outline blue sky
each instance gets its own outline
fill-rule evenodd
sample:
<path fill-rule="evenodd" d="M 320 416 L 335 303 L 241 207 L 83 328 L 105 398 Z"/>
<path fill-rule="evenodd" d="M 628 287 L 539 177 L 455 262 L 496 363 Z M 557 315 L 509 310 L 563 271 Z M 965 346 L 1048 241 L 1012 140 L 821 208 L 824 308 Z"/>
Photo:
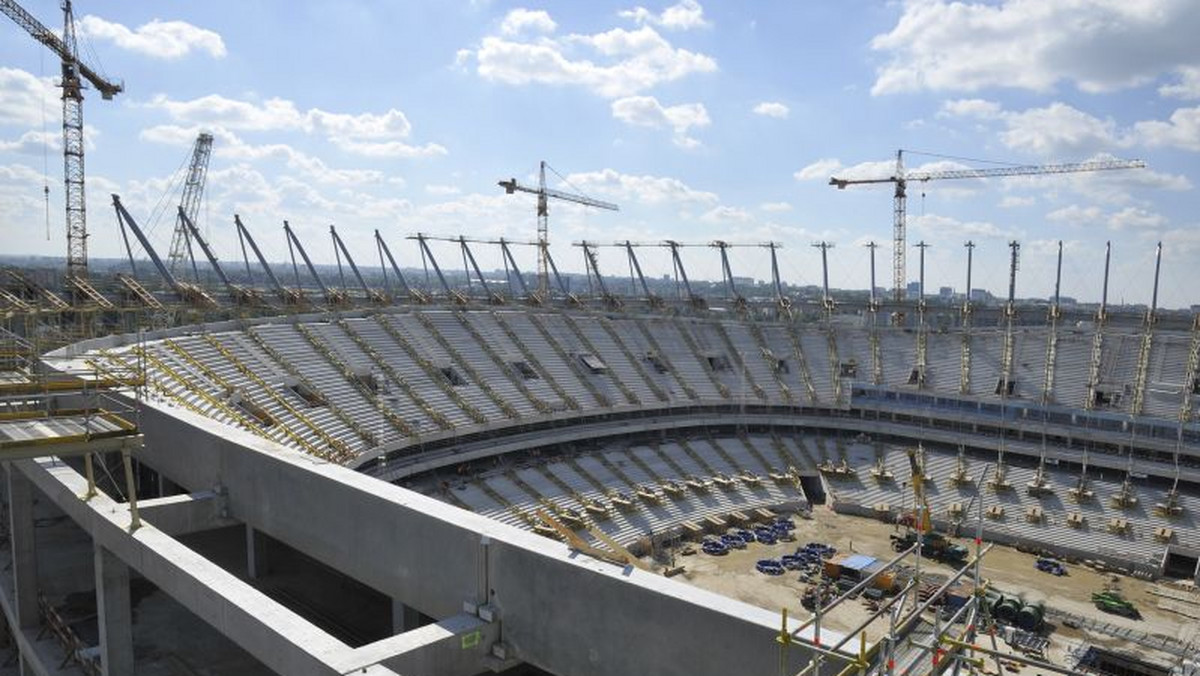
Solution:
<path fill-rule="evenodd" d="M 1000 0 L 989 2 L 694 2 L 507 3 L 503 2 L 92 2 L 76 3 L 85 58 L 127 86 L 113 102 L 90 96 L 85 106 L 91 256 L 120 255 L 109 193 L 117 191 L 165 252 L 172 222 L 150 217 L 173 199 L 167 192 L 200 129 L 217 136 L 202 221 L 222 259 L 238 260 L 231 216 L 238 212 L 273 259 L 284 259 L 283 218 L 302 234 L 314 259 L 333 261 L 327 226 L 334 222 L 361 265 L 375 263 L 372 232 L 379 227 L 408 265 L 420 262 L 406 235 L 421 232 L 531 240 L 536 230 L 531 196 L 507 196 L 495 184 L 502 177 L 531 182 L 542 158 L 569 180 L 555 185 L 621 204 L 618 214 L 552 203 L 550 241 L 561 268 L 582 270 L 582 259 L 570 241 L 780 241 L 782 274 L 789 282 L 820 283 L 818 240 L 832 241 L 831 282 L 839 287 L 867 286 L 867 240 L 878 240 L 880 284 L 890 279 L 891 195 L 889 186 L 838 191 L 827 185 L 829 175 L 887 176 L 896 148 L 1014 163 L 1076 162 L 1099 157 L 1141 158 L 1150 166 L 1136 171 L 1050 177 L 935 182 L 909 190 L 909 242 L 929 241 L 926 287 L 964 286 L 966 239 L 977 241 L 975 281 L 999 294 L 1006 284 L 1007 240 L 1023 242 L 1019 294 L 1045 296 L 1053 283 L 1055 241 L 1066 241 L 1063 293 L 1085 299 L 1098 298 L 1104 241 L 1114 243 L 1112 299 L 1148 303 L 1155 242 L 1164 241 L 1162 304 L 1196 304 L 1190 273 L 1200 261 L 1196 184 L 1200 179 L 1200 4 L 1190 0 Z M 0 233 L 6 252 L 61 255 L 64 248 L 56 60 L 7 20 L 0 29 Z M 764 278 L 769 270 L 763 249 L 735 249 L 734 273 Z M 714 250 L 688 249 L 684 258 L 695 277 L 719 275 Z M 25 8 L 50 26 L 62 22 L 56 1 L 24 0 Z M 912 154 L 910 169 L 980 165 Z M 649 274 L 670 269 L 666 253 L 648 248 L 641 256 Z M 621 252 L 606 249 L 600 259 L 607 273 L 626 269 Z M 46 238 L 42 185 L 51 186 L 50 239 Z M 476 253 L 484 267 L 499 267 L 499 254 L 482 247 Z M 916 250 L 909 250 L 910 279 L 916 276 Z M 446 244 L 443 263 L 456 260 Z"/>

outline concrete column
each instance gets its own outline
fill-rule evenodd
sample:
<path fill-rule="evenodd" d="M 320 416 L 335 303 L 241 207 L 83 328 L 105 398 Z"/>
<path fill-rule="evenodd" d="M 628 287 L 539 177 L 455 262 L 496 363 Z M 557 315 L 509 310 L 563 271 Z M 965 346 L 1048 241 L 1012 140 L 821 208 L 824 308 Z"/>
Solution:
<path fill-rule="evenodd" d="M 10 534 L 12 546 L 15 611 L 19 629 L 39 627 L 37 568 L 37 557 L 33 509 L 33 486 L 17 467 L 9 466 L 7 487 L 9 500 Z"/>
<path fill-rule="evenodd" d="M 134 663 L 130 593 L 130 574 L 128 566 L 105 548 L 96 544 L 94 551 L 99 637 L 102 671 L 105 676 L 124 676 L 134 673 Z"/>
<path fill-rule="evenodd" d="M 267 535 L 259 534 L 250 524 L 245 525 L 246 537 L 247 563 L 247 573 L 250 579 L 257 579 L 266 575 L 269 571 L 269 562 L 267 548 L 268 544 Z"/>
<path fill-rule="evenodd" d="M 392 598 L 393 634 L 399 634 L 422 627 L 422 614 L 412 607 L 405 604 L 398 599 Z"/>

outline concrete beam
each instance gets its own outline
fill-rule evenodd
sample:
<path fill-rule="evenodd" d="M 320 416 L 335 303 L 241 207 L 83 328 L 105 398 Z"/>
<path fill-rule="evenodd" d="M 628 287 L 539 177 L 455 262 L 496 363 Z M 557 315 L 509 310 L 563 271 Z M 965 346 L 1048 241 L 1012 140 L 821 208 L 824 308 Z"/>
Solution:
<path fill-rule="evenodd" d="M 500 629 L 498 624 L 486 622 L 473 615 L 462 613 L 423 627 L 392 636 L 354 650 L 353 655 L 340 664 L 346 674 L 368 666 L 383 664 L 398 673 L 409 674 L 436 674 L 440 676 L 472 676 L 488 670 L 497 661 L 490 654 L 489 650 L 499 637 Z"/>
<path fill-rule="evenodd" d="M 168 595 L 275 672 L 292 676 L 339 676 L 344 673 L 337 665 L 354 651 L 306 620 L 148 523 L 131 534 L 128 505 L 116 502 L 101 493 L 85 503 L 78 497 L 86 488 L 86 480 L 73 469 L 50 460 L 36 461 L 26 460 L 12 463 L 11 474 L 22 474 L 79 526 L 91 535 L 97 547 L 102 547 L 118 560 L 136 570 Z M 374 676 L 395 676 L 391 669 L 381 666 L 366 672 Z"/>
<path fill-rule="evenodd" d="M 238 521 L 228 516 L 224 503 L 224 497 L 215 491 L 207 490 L 188 494 L 171 496 L 138 501 L 138 508 L 142 519 L 151 523 L 159 530 L 174 537 L 190 533 L 236 525 Z"/>
<path fill-rule="evenodd" d="M 95 572 L 101 666 L 104 676 L 121 676 L 134 673 L 134 662 L 131 607 L 130 602 L 130 578 L 129 567 L 105 548 L 97 544 L 95 548 Z"/>

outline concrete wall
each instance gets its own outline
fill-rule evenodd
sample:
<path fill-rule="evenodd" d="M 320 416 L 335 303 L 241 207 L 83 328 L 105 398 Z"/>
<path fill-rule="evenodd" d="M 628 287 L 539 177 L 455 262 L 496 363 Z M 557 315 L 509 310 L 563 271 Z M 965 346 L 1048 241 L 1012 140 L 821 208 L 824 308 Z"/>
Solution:
<path fill-rule="evenodd" d="M 464 602 L 493 604 L 501 625 L 501 639 L 515 657 L 564 676 L 586 675 L 775 673 L 778 669 L 777 614 L 661 577 L 570 554 L 566 546 L 337 466 L 325 464 L 195 415 L 144 408 L 141 421 L 148 440 L 141 459 L 192 491 L 224 485 L 233 516 L 391 597 L 439 619 L 460 612 Z M 792 674 L 808 661 L 803 649 L 790 650 Z M 196 428 L 184 432 L 183 418 Z"/>

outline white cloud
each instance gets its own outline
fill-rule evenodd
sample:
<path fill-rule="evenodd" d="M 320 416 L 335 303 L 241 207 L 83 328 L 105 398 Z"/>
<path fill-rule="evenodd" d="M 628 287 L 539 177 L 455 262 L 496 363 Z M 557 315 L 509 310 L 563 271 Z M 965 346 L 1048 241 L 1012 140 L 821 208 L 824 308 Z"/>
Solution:
<path fill-rule="evenodd" d="M 704 106 L 698 102 L 665 107 L 653 96 L 634 96 L 619 99 L 612 102 L 611 107 L 613 117 L 627 124 L 656 128 L 668 127 L 673 130 L 675 144 L 689 149 L 698 146 L 700 142 L 688 136 L 688 132 L 694 127 L 704 127 L 710 125 L 711 121 Z"/>
<path fill-rule="evenodd" d="M 175 101 L 163 95 L 155 96 L 148 105 L 165 111 L 176 120 L 240 131 L 298 131 L 322 134 L 342 150 L 367 157 L 421 158 L 448 154 L 443 146 L 432 142 L 417 146 L 405 142 L 412 132 L 412 125 L 402 111 L 392 109 L 380 114 L 367 112 L 358 114 L 334 113 L 315 108 L 301 112 L 292 101 L 279 98 L 266 99 L 262 104 L 228 98 L 215 93 L 187 101 Z"/>
<path fill-rule="evenodd" d="M 1061 102 L 1057 102 L 1043 108 L 1033 108 L 1020 112 L 1004 113 L 1003 117 L 1008 129 L 1000 135 L 1006 147 L 1046 156 L 1080 155 L 1129 145 L 1129 141 L 1121 136 L 1113 119 L 1102 120 Z"/>
<path fill-rule="evenodd" d="M 309 124 L 307 117 L 299 111 L 292 101 L 279 98 L 270 98 L 260 104 L 228 98 L 218 94 L 212 94 L 185 101 L 171 99 L 161 94 L 152 98 L 148 105 L 163 110 L 176 120 L 193 123 L 219 125 L 232 130 L 255 131 L 304 130 Z"/>
<path fill-rule="evenodd" d="M 1162 215 L 1141 207 L 1131 206 L 1109 213 L 1094 205 L 1085 207 L 1073 204 L 1048 213 L 1045 218 L 1049 221 L 1074 226 L 1093 227 L 1105 224 L 1110 230 L 1135 229 L 1155 229 L 1165 224 L 1167 220 Z"/>
<path fill-rule="evenodd" d="M 1127 228 L 1133 228 L 1148 229 L 1157 228 L 1165 224 L 1166 219 L 1160 214 L 1137 207 L 1130 206 L 1112 214 L 1108 218 L 1109 228 L 1116 230 Z"/>
<path fill-rule="evenodd" d="M 1062 102 L 1054 102 L 1044 107 L 1015 111 L 1003 110 L 998 103 L 979 99 L 963 99 L 944 102 L 938 114 L 942 118 L 961 117 L 998 121 L 1006 127 L 999 135 L 1002 142 L 1009 148 L 1048 157 L 1078 156 L 1140 146 L 1151 148 L 1167 147 L 1200 152 L 1200 107 L 1175 109 L 1168 120 L 1142 120 L 1122 129 L 1112 118 L 1101 119 Z"/>
<path fill-rule="evenodd" d="M 43 111 L 48 115 L 57 116 L 58 101 L 61 95 L 55 86 L 52 78 L 40 78 L 23 70 L 0 66 L 0 90 L 3 94 L 0 98 L 0 125 L 11 125 L 29 128 L 39 126 L 43 121 Z"/>
<path fill-rule="evenodd" d="M 753 112 L 759 115 L 781 119 L 785 119 L 789 116 L 790 110 L 785 104 L 777 102 L 762 102 L 753 107 Z"/>
<path fill-rule="evenodd" d="M 1193 151 L 1200 151 L 1200 107 L 1181 108 L 1174 111 L 1168 121 L 1143 121 L 1135 124 L 1133 129 L 1138 141 L 1149 147 L 1173 147 Z"/>
<path fill-rule="evenodd" d="M 991 87 L 1011 87 L 1046 92 L 1061 82 L 1070 82 L 1084 92 L 1103 92 L 1144 84 L 1182 65 L 1195 65 L 1197 58 L 1194 36 L 1200 32 L 1200 4 L 1187 0 L 1064 0 L 1053 2 L 1030 0 L 1001 0 L 997 2 L 949 2 L 945 0 L 908 0 L 893 30 L 873 38 L 871 47 L 892 57 L 879 71 L 871 92 L 875 95 L 919 91 L 976 91 Z"/>
<path fill-rule="evenodd" d="M 556 30 L 557 25 L 545 10 L 531 10 L 523 8 L 518 8 L 510 11 L 502 21 L 500 28 L 502 34 L 512 36 L 518 35 L 527 30 L 531 32 L 542 33 L 551 33 Z"/>
<path fill-rule="evenodd" d="M 975 98 L 973 99 L 961 99 L 944 101 L 938 115 L 940 117 L 950 117 L 967 116 L 987 119 L 997 117 L 1001 111 L 1001 106 L 998 102 Z"/>
<path fill-rule="evenodd" d="M 759 205 L 760 210 L 771 213 L 778 213 L 791 211 L 793 207 L 789 202 L 766 202 Z"/>
<path fill-rule="evenodd" d="M 425 186 L 425 191 L 431 195 L 443 196 L 460 194 L 461 190 L 457 186 L 447 185 L 430 184 Z"/>
<path fill-rule="evenodd" d="M 604 169 L 600 171 L 570 174 L 566 177 L 570 184 L 588 193 L 613 199 L 619 201 L 630 201 L 652 206 L 663 205 L 677 205 L 683 207 L 712 207 L 718 203 L 718 197 L 715 193 L 693 189 L 678 179 L 648 175 L 640 175 L 623 174 L 612 169 Z"/>
<path fill-rule="evenodd" d="M 1200 66 L 1183 66 L 1177 69 L 1179 79 L 1177 83 L 1160 87 L 1158 91 L 1161 96 L 1189 100 L 1200 99 Z"/>
<path fill-rule="evenodd" d="M 1079 226 L 1095 225 L 1103 219 L 1103 212 L 1099 207 L 1093 206 L 1083 207 L 1075 204 L 1052 211 L 1045 216 L 1048 221 L 1070 225 Z"/>
<path fill-rule="evenodd" d="M 0 140 L 0 152 L 9 152 L 32 155 L 41 155 L 47 148 L 53 152 L 59 152 L 61 148 L 61 134 L 49 132 L 29 131 L 23 134 L 16 140 L 12 141 Z M 91 140 L 91 135 L 85 135 L 85 145 Z"/>
<path fill-rule="evenodd" d="M 315 181 L 325 184 L 348 185 L 385 182 L 386 178 L 381 171 L 364 169 L 338 169 L 329 167 L 323 160 L 299 151 L 287 144 L 277 143 L 256 145 L 247 143 L 232 132 L 222 127 L 205 128 L 215 136 L 213 152 L 215 156 L 237 161 L 248 162 L 274 159 L 281 161 L 288 167 Z M 192 144 L 201 127 L 183 127 L 172 125 L 160 125 L 145 129 L 140 134 L 140 138 L 147 141 L 185 147 Z"/>
<path fill-rule="evenodd" d="M 908 226 L 910 231 L 910 241 L 914 239 L 911 235 L 914 234 L 935 240 L 942 238 L 958 239 L 962 237 L 992 239 L 1007 239 L 1019 236 L 1015 231 L 1001 227 L 986 221 L 962 221 L 956 218 L 934 214 L 916 215 L 910 214 L 908 218 Z"/>
<path fill-rule="evenodd" d="M 633 95 L 662 83 L 675 81 L 692 74 L 717 71 L 716 61 L 709 56 L 674 47 L 650 26 L 631 31 L 619 28 L 591 35 L 574 34 L 560 38 L 543 37 L 529 43 L 497 36 L 486 36 L 474 53 L 477 73 L 485 79 L 512 85 L 540 84 L 561 86 L 566 85 L 582 86 L 604 97 L 613 98 Z M 457 60 L 465 65 L 467 57 L 460 51 Z M 600 56 L 604 62 L 594 60 L 589 56 Z"/>
<path fill-rule="evenodd" d="M 665 9 L 661 14 L 657 14 L 643 7 L 638 6 L 630 10 L 624 10 L 617 13 L 620 17 L 630 19 L 640 24 L 650 24 L 657 25 L 669 30 L 689 30 L 695 28 L 704 28 L 711 25 L 704 19 L 702 6 L 694 0 L 680 0 L 682 1 Z"/>
<path fill-rule="evenodd" d="M 1020 208 L 1034 205 L 1036 201 L 1035 197 L 1027 196 L 1007 195 L 1001 199 L 998 205 L 1001 208 Z"/>
<path fill-rule="evenodd" d="M 81 36 L 97 40 L 109 40 L 121 48 L 156 58 L 175 59 L 188 55 L 191 51 L 206 52 L 215 59 L 226 56 L 226 48 L 220 35 L 216 32 L 198 27 L 183 21 L 162 21 L 155 19 L 132 30 L 119 23 L 111 22 L 89 14 L 78 21 L 78 30 Z"/>
<path fill-rule="evenodd" d="M 822 158 L 806 166 L 794 173 L 794 178 L 799 181 L 810 180 L 826 180 L 843 167 L 842 163 L 837 158 Z"/>
<path fill-rule="evenodd" d="M 740 223 L 746 223 L 752 220 L 751 214 L 742 208 L 721 205 L 711 209 L 700 216 L 700 220 L 709 223 L 721 224 Z"/>

